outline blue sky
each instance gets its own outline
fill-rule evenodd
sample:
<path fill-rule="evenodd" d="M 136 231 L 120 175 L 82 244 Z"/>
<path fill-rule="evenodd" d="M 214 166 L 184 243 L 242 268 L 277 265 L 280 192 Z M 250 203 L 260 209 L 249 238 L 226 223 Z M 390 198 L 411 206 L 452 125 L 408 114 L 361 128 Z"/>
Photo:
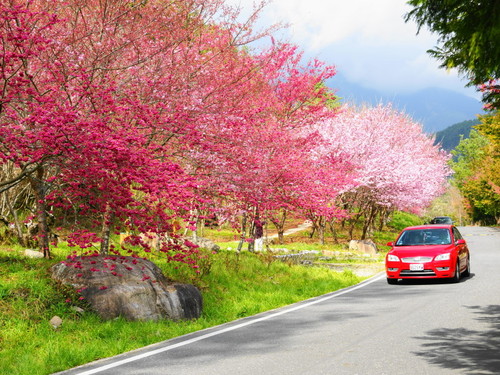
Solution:
<path fill-rule="evenodd" d="M 478 98 L 479 96 L 473 88 L 464 88 L 467 82 L 454 71 L 448 71 L 439 67 L 439 62 L 428 55 L 426 51 L 437 44 L 437 36 L 423 29 L 416 35 L 417 27 L 413 21 L 404 22 L 404 15 L 411 9 L 404 0 L 272 0 L 264 9 L 257 26 L 263 27 L 280 22 L 290 25 L 287 29 L 277 34 L 278 38 L 287 40 L 299 46 L 308 58 L 317 58 L 337 68 L 338 73 L 344 76 L 347 80 L 388 94 L 413 92 L 427 87 L 437 87 L 451 90 Z M 252 9 L 253 0 L 225 0 L 228 4 L 241 6 L 243 15 L 248 14 Z"/>

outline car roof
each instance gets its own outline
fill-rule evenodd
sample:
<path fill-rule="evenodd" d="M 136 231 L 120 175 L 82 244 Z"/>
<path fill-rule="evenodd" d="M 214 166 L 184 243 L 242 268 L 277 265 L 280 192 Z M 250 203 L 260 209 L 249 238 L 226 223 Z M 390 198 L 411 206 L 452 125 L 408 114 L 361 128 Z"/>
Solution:
<path fill-rule="evenodd" d="M 448 224 L 433 224 L 427 225 L 428 224 L 424 225 L 412 226 L 405 228 L 404 229 L 404 230 L 408 230 L 425 229 L 429 229 L 444 228 L 449 229 L 453 227 L 454 227 L 454 225 Z"/>

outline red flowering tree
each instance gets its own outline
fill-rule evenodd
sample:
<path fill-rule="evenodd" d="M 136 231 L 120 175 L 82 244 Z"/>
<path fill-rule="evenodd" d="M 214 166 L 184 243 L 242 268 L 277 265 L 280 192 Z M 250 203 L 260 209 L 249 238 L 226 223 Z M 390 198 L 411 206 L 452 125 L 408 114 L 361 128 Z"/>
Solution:
<path fill-rule="evenodd" d="M 12 1 L 1 6 L 2 51 L 2 92 L 0 114 L 1 162 L 15 165 L 19 172 L 16 177 L 0 183 L 6 189 L 25 179 L 29 180 L 36 198 L 40 248 L 49 256 L 47 217 L 50 205 L 70 216 L 78 229 L 92 230 L 69 238 L 84 247 L 97 240 L 101 241 L 101 252 L 108 251 L 110 233 L 116 225 L 144 232 L 170 232 L 171 215 L 181 215 L 216 197 L 227 197 L 240 206 L 262 206 L 262 211 L 287 206 L 303 194 L 308 179 L 307 156 L 313 137 L 302 135 L 301 129 L 330 115 L 323 108 L 333 98 L 320 83 L 335 72 L 316 61 L 302 69 L 300 65 L 301 55 L 290 45 L 277 45 L 261 55 L 252 55 L 238 47 L 253 37 L 251 28 L 236 22 L 235 15 L 219 1 L 188 1 L 133 3 L 122 1 L 75 0 L 62 3 L 45 1 Z M 290 145 L 298 150 L 292 156 L 288 155 Z"/>
<path fill-rule="evenodd" d="M 90 211 L 100 216 L 104 234 L 101 239 L 107 241 L 113 220 L 131 216 L 131 212 L 185 208 L 184 202 L 192 200 L 190 183 L 172 157 L 190 145 L 183 138 L 196 139 L 196 117 L 203 113 L 206 104 L 200 105 L 197 93 L 208 94 L 192 75 L 204 76 L 202 70 L 210 59 L 203 50 L 209 40 L 191 39 L 202 31 L 217 36 L 205 23 L 204 14 L 192 12 L 197 8 L 209 9 L 213 14 L 218 3 L 184 2 L 163 4 L 159 2 L 132 5 L 127 2 L 74 1 L 62 4 L 45 1 L 13 1 L 1 7 L 2 35 L 2 93 L 1 112 L 2 162 L 15 164 L 19 171 L 18 177 L 0 183 L 7 189 L 23 179 L 29 179 L 36 197 L 40 247 L 49 256 L 47 218 L 48 197 L 61 206 L 71 204 L 76 216 L 85 217 Z M 145 215 L 137 215 L 127 222 L 140 229 L 153 227 Z M 106 251 L 108 246 L 104 241 L 101 249 Z M 190 61 L 193 53 L 200 58 Z M 155 231 L 165 230 L 164 225 Z"/>
<path fill-rule="evenodd" d="M 231 207 L 234 214 L 243 215 L 242 236 L 256 220 L 265 219 L 274 223 L 282 237 L 285 214 L 290 210 L 319 210 L 339 213 L 331 204 L 347 176 L 344 163 L 340 159 L 331 157 L 319 158 L 315 151 L 321 138 L 310 130 L 311 125 L 335 115 L 335 111 L 328 108 L 334 100 L 333 94 L 321 83 L 335 73 L 335 69 L 315 61 L 302 65 L 302 56 L 295 47 L 285 44 L 276 44 L 270 49 L 255 57 L 248 56 L 251 66 L 255 67 L 254 72 L 246 81 L 244 90 L 248 95 L 239 99 L 239 109 L 225 122 L 219 122 L 204 133 L 208 140 L 192 150 L 189 155 L 198 175 L 207 175 L 203 191 L 223 198 L 225 207 Z"/>

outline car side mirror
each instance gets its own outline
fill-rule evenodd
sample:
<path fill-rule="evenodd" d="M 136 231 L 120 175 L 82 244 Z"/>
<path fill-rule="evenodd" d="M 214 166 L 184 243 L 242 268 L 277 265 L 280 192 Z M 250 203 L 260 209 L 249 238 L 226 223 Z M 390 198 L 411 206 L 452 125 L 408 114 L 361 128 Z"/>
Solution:
<path fill-rule="evenodd" d="M 463 239 L 460 239 L 456 241 L 456 244 L 459 245 L 465 244 L 467 242 Z"/>
<path fill-rule="evenodd" d="M 388 246 L 393 247 L 394 246 L 394 242 L 389 242 L 385 245 Z"/>

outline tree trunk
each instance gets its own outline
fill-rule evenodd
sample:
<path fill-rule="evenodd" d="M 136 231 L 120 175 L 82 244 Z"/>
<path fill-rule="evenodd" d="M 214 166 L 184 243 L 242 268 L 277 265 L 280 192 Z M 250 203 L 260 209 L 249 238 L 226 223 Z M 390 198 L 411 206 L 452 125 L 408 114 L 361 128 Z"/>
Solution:
<path fill-rule="evenodd" d="M 372 205 L 369 211 L 368 217 L 365 218 L 365 222 L 363 228 L 361 239 L 361 240 L 365 240 L 370 228 L 372 227 L 377 211 L 377 209 L 376 205 Z"/>
<path fill-rule="evenodd" d="M 312 239 L 316 231 L 318 226 L 317 221 L 317 216 L 310 212 L 309 213 L 306 217 L 311 221 L 312 225 L 312 229 L 310 235 L 309 234 L 310 239 Z"/>
<path fill-rule="evenodd" d="M 271 220 L 275 226 L 277 230 L 278 234 L 278 240 L 279 244 L 283 244 L 284 242 L 284 226 L 286 219 L 287 215 L 287 211 L 286 210 L 282 210 L 282 214 L 280 219 L 273 219 Z"/>
<path fill-rule="evenodd" d="M 250 252 L 254 252 L 255 248 L 255 239 L 254 235 L 255 225 L 255 218 L 253 221 L 252 219 L 249 228 L 249 236 L 251 239 L 252 240 L 248 242 L 248 251 Z"/>
<path fill-rule="evenodd" d="M 331 220 L 329 223 L 330 229 L 332 233 L 334 241 L 334 243 L 338 244 L 338 240 L 337 233 L 336 228 L 335 230 L 334 220 Z"/>
<path fill-rule="evenodd" d="M 17 213 L 17 212 L 14 208 L 11 201 L 10 202 L 9 194 L 7 191 L 5 194 L 5 198 L 8 209 L 10 213 L 14 219 L 14 223 L 16 234 L 16 236 L 19 242 L 23 247 L 26 246 L 25 240 L 23 236 L 22 230 Z"/>
<path fill-rule="evenodd" d="M 382 231 L 387 222 L 387 220 L 389 213 L 389 209 L 386 208 L 382 210 L 379 217 L 379 223 L 378 230 L 381 231 Z"/>
<path fill-rule="evenodd" d="M 40 252 L 42 252 L 45 258 L 51 258 L 49 243 L 49 236 L 47 220 L 46 206 L 46 202 L 45 198 L 46 194 L 46 187 L 43 181 L 44 175 L 44 171 L 43 167 L 39 167 L 36 172 L 36 177 L 30 175 L 29 179 L 31 186 L 34 192 L 36 205 L 36 212 L 38 231 L 38 245 Z"/>
<path fill-rule="evenodd" d="M 279 232 L 278 230 L 278 240 L 279 244 L 284 244 L 284 230 L 280 230 Z"/>
<path fill-rule="evenodd" d="M 361 215 L 361 213 L 357 213 L 351 220 L 350 218 L 351 224 L 349 228 L 349 237 L 351 241 L 353 238 L 353 234 L 355 227 L 358 222 Z"/>
<path fill-rule="evenodd" d="M 238 253 L 241 252 L 244 240 L 245 240 L 246 228 L 247 218 L 247 214 L 245 213 L 243 213 L 242 221 L 241 226 L 241 230 L 240 241 L 238 245 L 237 251 Z"/>
<path fill-rule="evenodd" d="M 101 254 L 106 255 L 109 253 L 110 236 L 111 232 L 113 216 L 113 213 L 111 208 L 109 204 L 107 204 L 105 213 L 104 213 L 102 229 L 102 236 L 100 252 Z"/>
<path fill-rule="evenodd" d="M 320 238 L 320 242 L 323 246 L 325 243 L 325 233 L 326 221 L 324 217 L 322 216 L 320 216 L 317 221 L 319 238 Z"/>
<path fill-rule="evenodd" d="M 196 241 L 197 237 L 198 237 L 197 233 L 198 217 L 198 213 L 197 208 L 195 211 L 191 210 L 190 212 L 189 221 L 189 225 L 187 225 L 184 231 L 184 236 L 186 236 L 189 230 L 191 230 L 193 239 Z M 195 229 L 193 230 L 189 228 L 192 228 L 192 224 L 193 220 L 195 223 Z"/>

